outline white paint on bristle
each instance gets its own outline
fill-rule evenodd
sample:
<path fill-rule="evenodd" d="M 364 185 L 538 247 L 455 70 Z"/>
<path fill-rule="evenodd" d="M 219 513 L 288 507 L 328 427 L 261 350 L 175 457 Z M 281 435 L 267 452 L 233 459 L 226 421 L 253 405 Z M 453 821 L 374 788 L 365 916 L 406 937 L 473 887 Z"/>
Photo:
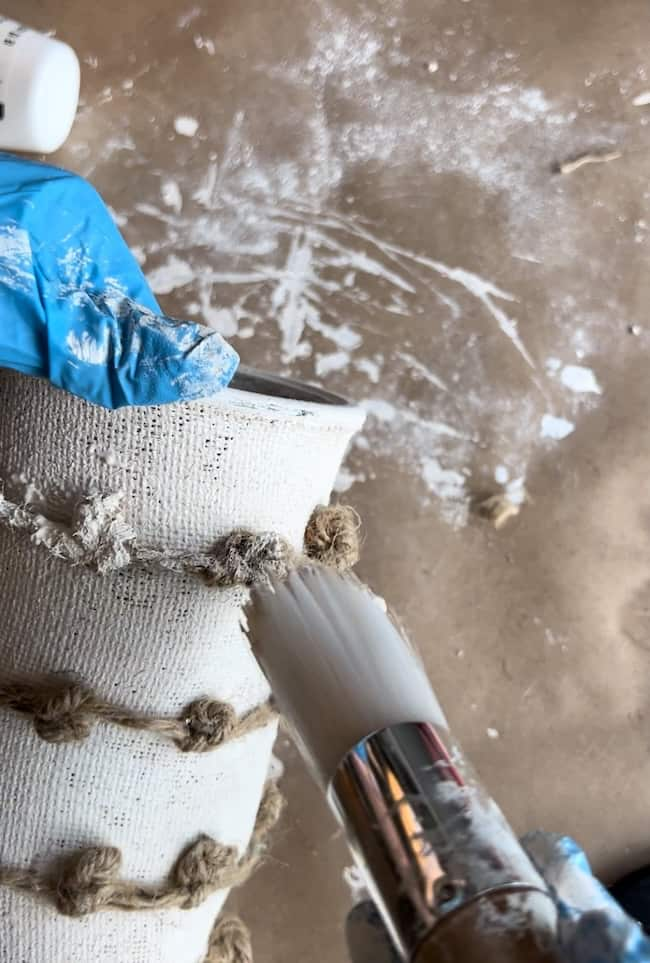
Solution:
<path fill-rule="evenodd" d="M 360 740 L 379 729 L 405 722 L 431 722 L 446 727 L 444 716 L 417 655 L 367 588 L 352 578 L 321 569 L 307 568 L 292 573 L 285 582 L 274 582 L 273 587 L 254 587 L 246 613 L 249 640 L 270 684 L 278 709 L 288 720 L 301 749 L 314 766 L 321 782 L 327 786 L 345 754 Z"/>

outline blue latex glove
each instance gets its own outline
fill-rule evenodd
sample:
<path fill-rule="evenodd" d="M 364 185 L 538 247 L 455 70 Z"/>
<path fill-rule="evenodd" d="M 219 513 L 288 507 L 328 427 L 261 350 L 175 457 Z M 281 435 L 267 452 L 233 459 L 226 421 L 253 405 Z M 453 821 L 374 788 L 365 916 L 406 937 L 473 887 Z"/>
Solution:
<path fill-rule="evenodd" d="M 238 356 L 219 334 L 198 323 L 172 320 L 163 315 L 138 265 L 125 244 L 107 208 L 94 189 L 80 177 L 59 169 L 0 153 L 0 366 L 45 378 L 76 395 L 110 409 L 128 405 L 153 405 L 210 396 L 228 384 L 238 365 Z"/>
<path fill-rule="evenodd" d="M 650 943 L 637 923 L 630 919 L 593 875 L 584 853 L 570 837 L 537 832 L 524 837 L 522 843 L 555 898 L 558 909 L 558 952 L 563 963 L 650 963 Z M 353 963 L 399 963 L 399 958 L 393 948 L 373 903 L 367 900 L 359 904 L 349 914 L 346 927 L 348 946 Z"/>
<path fill-rule="evenodd" d="M 645 936 L 639 925 L 627 916 L 619 905 L 592 874 L 586 855 L 570 837 L 537 832 L 525 837 L 522 842 L 538 871 L 542 874 L 557 902 L 559 915 L 558 938 L 566 963 L 650 963 L 650 941 Z"/>

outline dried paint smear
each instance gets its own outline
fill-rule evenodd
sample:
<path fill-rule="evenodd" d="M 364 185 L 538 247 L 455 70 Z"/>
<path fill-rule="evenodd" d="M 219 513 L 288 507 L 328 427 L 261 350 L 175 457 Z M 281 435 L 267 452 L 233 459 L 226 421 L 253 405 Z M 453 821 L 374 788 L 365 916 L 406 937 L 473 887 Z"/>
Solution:
<path fill-rule="evenodd" d="M 147 98 L 171 147 L 166 171 L 148 169 L 148 131 L 129 128 L 128 112 L 95 100 L 80 117 L 71 151 L 79 170 L 102 179 L 91 141 L 100 136 L 138 176 L 140 202 L 134 211 L 115 206 L 117 218 L 167 311 L 204 320 L 234 342 L 245 361 L 316 381 L 355 396 L 369 413 L 365 433 L 356 441 L 340 479 L 341 490 L 393 469 L 416 477 L 417 496 L 453 526 L 465 525 L 474 493 L 499 478 L 526 479 L 532 458 L 552 445 L 568 445 L 584 410 L 600 401 L 597 347 L 621 308 L 612 297 L 596 299 L 593 290 L 602 267 L 583 257 L 582 197 L 550 175 L 550 161 L 599 140 L 606 146 L 621 133 L 616 125 L 596 121 L 575 101 L 551 101 L 542 89 L 522 85 L 514 50 L 495 55 L 491 74 L 472 76 L 471 42 L 459 60 L 453 27 L 433 38 L 423 57 L 406 51 L 400 2 L 390 14 L 359 12 L 356 18 L 324 0 L 305 12 L 305 40 L 300 52 L 259 48 L 245 65 L 246 91 L 231 104 L 170 119 L 164 113 L 158 81 L 144 69 L 119 96 Z M 204 11 L 197 6 L 172 24 L 185 53 L 219 78 L 238 69 L 237 34 L 227 49 L 210 32 Z M 485 244 L 481 211 L 487 206 L 498 212 L 498 231 Z M 269 127 L 269 84 L 287 106 Z M 468 4 L 463 30 L 469 39 L 481 28 Z M 545 287 L 545 271 L 565 277 L 562 286 Z M 461 239 L 449 232 L 451 222 L 465 225 Z M 580 272 L 557 269 L 580 258 Z M 129 155 L 127 134 L 137 148 Z"/>

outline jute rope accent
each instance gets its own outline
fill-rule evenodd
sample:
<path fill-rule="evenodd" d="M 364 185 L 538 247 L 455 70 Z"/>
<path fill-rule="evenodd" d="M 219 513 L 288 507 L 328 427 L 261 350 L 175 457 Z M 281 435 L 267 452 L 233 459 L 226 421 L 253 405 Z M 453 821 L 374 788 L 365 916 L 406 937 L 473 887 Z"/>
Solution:
<path fill-rule="evenodd" d="M 308 522 L 301 555 L 280 535 L 237 530 L 217 540 L 210 553 L 175 553 L 142 544 L 121 511 L 123 495 L 94 493 L 80 497 L 64 521 L 55 506 L 51 512 L 31 504 L 21 505 L 4 498 L 0 479 L 0 524 L 28 535 L 33 543 L 44 546 L 53 556 L 103 575 L 137 567 L 195 575 L 211 586 L 253 585 L 274 576 L 282 577 L 306 559 L 344 570 L 358 562 L 360 518 L 352 508 L 338 505 L 317 507 Z M 62 914 L 79 917 L 104 909 L 139 910 L 172 908 L 189 909 L 199 905 L 213 892 L 243 883 L 263 856 L 270 833 L 280 816 L 283 800 L 276 786 L 270 782 L 263 796 L 249 848 L 241 858 L 234 849 L 203 835 L 179 859 L 165 884 L 155 887 L 120 879 L 121 852 L 113 846 L 89 847 L 72 855 L 58 874 L 0 866 L 0 885 L 35 895 L 54 904 Z M 108 703 L 80 684 L 68 681 L 23 682 L 14 680 L 0 684 L 0 705 L 30 716 L 39 737 L 54 743 L 85 740 L 96 721 L 155 732 L 173 741 L 182 752 L 204 752 L 262 727 L 275 716 L 270 703 L 259 706 L 239 718 L 230 705 L 206 698 L 193 701 L 179 718 L 155 718 Z M 204 963 L 252 963 L 251 939 L 243 922 L 229 916 L 217 922 L 211 934 Z"/>
<path fill-rule="evenodd" d="M 54 556 L 77 566 L 83 566 L 103 575 L 133 567 L 154 568 L 201 577 L 208 585 L 226 587 L 237 585 L 251 585 L 273 576 L 283 577 L 305 557 L 341 569 L 351 567 L 359 558 L 359 516 L 348 506 L 320 506 L 315 509 L 305 532 L 304 557 L 297 553 L 284 538 L 273 532 L 255 533 L 239 529 L 217 540 L 211 552 L 205 554 L 197 553 L 172 552 L 140 544 L 135 530 L 127 522 L 122 511 L 123 494 L 90 493 L 81 497 L 73 506 L 66 521 L 59 520 L 53 508 L 49 515 L 41 508 L 31 504 L 20 505 L 7 499 L 0 491 L 0 524 L 29 535 L 34 543 L 44 546 Z"/>
<path fill-rule="evenodd" d="M 359 534 L 361 526 L 360 516 L 351 506 L 336 504 L 329 506 L 318 506 L 312 514 L 305 530 L 304 543 L 307 558 L 340 571 L 350 569 L 358 562 L 360 553 L 360 541 Z"/>
<path fill-rule="evenodd" d="M 155 733 L 174 743 L 183 752 L 203 753 L 215 749 L 226 742 L 240 738 L 268 724 L 277 715 L 269 703 L 265 703 L 238 717 L 230 704 L 204 697 L 194 701 L 176 718 L 148 716 L 110 703 L 100 698 L 90 689 L 67 679 L 45 679 L 37 681 L 25 680 L 0 681 L 0 706 L 31 717 L 37 734 L 44 740 L 51 743 L 81 742 L 89 736 L 94 725 L 99 722 L 110 723 L 126 728 Z"/>
<path fill-rule="evenodd" d="M 238 917 L 227 916 L 217 921 L 209 939 L 207 953 L 202 963 L 253 963 L 253 958 L 250 934 L 247 927 Z"/>
<path fill-rule="evenodd" d="M 118 848 L 110 846 L 96 846 L 85 848 L 70 856 L 58 873 L 42 874 L 38 870 L 0 867 L 0 885 L 31 894 L 51 903 L 65 916 L 80 917 L 103 910 L 156 910 L 174 908 L 186 910 L 197 907 L 216 891 L 238 885 L 246 880 L 264 855 L 270 834 L 282 813 L 283 799 L 276 785 L 268 783 L 259 808 L 251 842 L 245 854 L 240 858 L 235 847 L 224 845 L 207 836 L 202 836 L 181 855 L 166 882 L 157 887 L 120 879 L 121 854 Z M 217 929 L 215 948 L 227 946 L 227 933 L 219 938 Z M 208 963 L 223 960 L 213 954 Z"/>

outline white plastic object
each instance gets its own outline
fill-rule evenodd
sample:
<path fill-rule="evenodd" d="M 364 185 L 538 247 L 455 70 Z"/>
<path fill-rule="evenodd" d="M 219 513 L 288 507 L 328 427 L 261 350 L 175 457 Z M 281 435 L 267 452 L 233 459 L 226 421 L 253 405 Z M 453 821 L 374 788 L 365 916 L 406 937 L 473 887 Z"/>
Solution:
<path fill-rule="evenodd" d="M 80 85 L 80 65 L 76 54 L 69 45 L 24 26 L 15 21 L 0 15 L 0 149 L 19 150 L 46 154 L 56 151 L 68 137 L 77 111 Z"/>
<path fill-rule="evenodd" d="M 90 405 L 39 380 L 0 370 L 0 482 L 8 499 L 64 506 L 82 491 L 124 492 L 124 515 L 144 543 L 175 552 L 206 552 L 220 535 L 238 528 L 279 532 L 297 549 L 314 506 L 327 501 L 349 440 L 364 419 L 355 407 L 272 395 L 273 381 L 249 390 L 228 387 L 212 400 L 110 411 Z M 185 705 L 203 695 L 229 702 L 240 713 L 264 701 L 270 692 L 241 628 L 241 605 L 249 593 L 241 586 L 222 589 L 206 586 L 194 577 L 138 570 L 102 577 L 58 559 L 23 534 L 0 526 L 0 672 L 71 674 L 114 703 L 151 715 L 176 717 Z M 244 850 L 249 840 L 270 761 L 275 723 L 205 754 L 183 753 L 153 734 L 98 724 L 84 742 L 53 745 L 40 739 L 26 717 L 0 709 L 0 864 L 48 867 L 76 848 L 100 843 L 120 847 L 123 857 L 122 876 L 152 885 L 163 880 L 182 851 L 202 833 Z M 104 911 L 79 919 L 62 916 L 35 897 L 0 887 L 0 963 L 197 963 L 204 959 L 208 934 L 227 894 L 222 890 L 197 909 L 134 912 Z M 237 385 L 256 387 L 249 376 L 238 376 Z"/>

